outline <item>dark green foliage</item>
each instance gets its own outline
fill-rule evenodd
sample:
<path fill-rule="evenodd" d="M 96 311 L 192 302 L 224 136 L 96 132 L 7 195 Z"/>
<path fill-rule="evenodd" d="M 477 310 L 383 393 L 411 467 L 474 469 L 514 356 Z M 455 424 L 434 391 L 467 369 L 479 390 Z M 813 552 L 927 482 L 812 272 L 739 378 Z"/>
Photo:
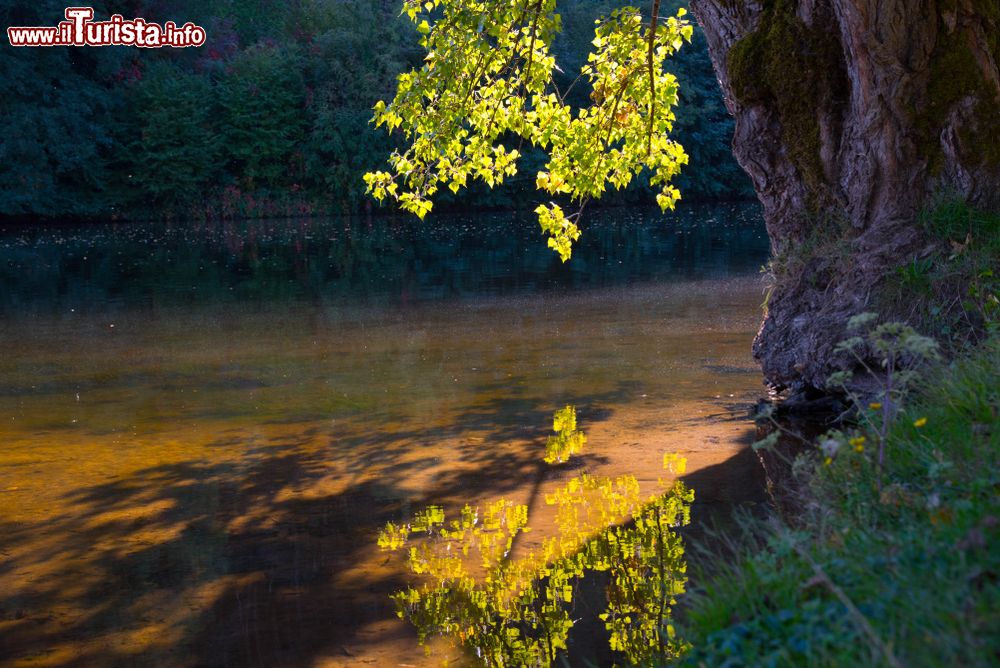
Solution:
<path fill-rule="evenodd" d="M 720 624 L 721 629 L 708 635 L 703 644 L 694 646 L 685 661 L 685 665 L 740 666 L 752 665 L 775 666 L 816 665 L 836 652 L 842 644 L 856 643 L 858 635 L 843 607 L 835 602 L 815 598 L 804 602 L 800 608 L 784 608 L 768 612 L 734 625 Z"/>
<path fill-rule="evenodd" d="M 406 56 L 413 41 L 403 39 L 404 23 L 393 24 L 395 16 L 389 17 L 373 1 L 357 1 L 321 5 L 323 10 L 304 15 L 305 29 L 314 34 L 308 66 L 311 85 L 309 105 L 312 126 L 304 148 L 306 171 L 323 191 L 335 195 L 352 211 L 364 202 L 364 185 L 360 175 L 381 165 L 391 148 L 391 140 L 381 132 L 374 132 L 369 124 L 374 104 L 380 99 L 390 96 L 396 75 L 411 65 L 416 49 Z M 378 25 L 387 25 L 390 29 L 372 30 Z"/>
<path fill-rule="evenodd" d="M 0 62 L 0 104 L 6 128 L 0 140 L 0 215 L 65 217 L 249 216 L 356 210 L 369 207 L 360 175 L 381 165 L 395 140 L 369 126 L 374 102 L 392 95 L 397 74 L 419 63 L 416 37 L 407 21 L 398 16 L 401 3 L 364 0 L 296 0 L 289 2 L 218 0 L 133 1 L 95 4 L 97 19 L 115 12 L 160 23 L 192 21 L 207 28 L 209 41 L 200 49 L 56 48 L 12 48 L 3 40 Z M 675 134 L 692 158 L 678 182 L 686 199 L 741 198 L 753 193 L 728 148 L 733 124 L 727 113 L 700 32 L 671 64 L 683 87 Z M 555 46 L 567 77 L 576 77 L 593 37 L 594 19 L 621 4 L 607 0 L 580 0 L 560 4 L 565 30 Z M 528 207 L 537 169 L 528 155 L 519 175 L 502 188 L 476 187 L 440 202 L 445 207 Z M 14 0 L 0 9 L 3 25 L 56 25 L 66 4 Z M 611 202 L 653 202 L 648 188 L 632 187 Z M 666 3 L 661 13 L 672 13 L 680 3 Z M 573 94 L 588 95 L 582 86 Z"/>
<path fill-rule="evenodd" d="M 305 136 L 304 117 L 305 87 L 301 72 L 302 63 L 296 50 L 264 45 L 257 45 L 241 53 L 230 62 L 217 87 L 221 119 L 221 137 L 230 168 L 244 187 L 251 191 L 258 187 L 274 188 L 303 177 L 302 156 L 299 147 Z"/>
<path fill-rule="evenodd" d="M 0 135 L 0 214 L 95 215 L 105 210 L 109 203 L 106 188 L 109 178 L 107 160 L 114 143 L 109 117 L 122 103 L 121 95 L 112 92 L 111 86 L 123 62 L 122 53 L 108 49 L 13 48 L 4 35 L 0 43 L 0 116 L 3 120 L 3 131 Z M 0 22 L 4 27 L 14 25 L 52 25 L 63 16 L 65 4 L 49 0 L 14 0 L 4 3 L 0 11 Z"/>
<path fill-rule="evenodd" d="M 676 180 L 677 186 L 686 197 L 700 199 L 753 197 L 753 191 L 748 177 L 733 157 L 730 147 L 734 126 L 733 120 L 726 109 L 719 93 L 719 87 L 708 53 L 706 40 L 701 29 L 697 28 L 691 45 L 676 58 L 675 74 L 680 84 L 680 98 L 675 125 L 676 136 L 690 157 L 689 165 Z"/>
<path fill-rule="evenodd" d="M 128 141 L 124 159 L 126 198 L 133 198 L 130 203 L 133 208 L 155 207 L 169 210 L 180 209 L 204 196 L 219 173 L 220 141 L 213 127 L 212 104 L 214 92 L 209 80 L 165 62 L 159 62 L 150 67 L 141 81 L 131 91 L 131 113 L 135 115 L 129 129 L 135 133 Z"/>

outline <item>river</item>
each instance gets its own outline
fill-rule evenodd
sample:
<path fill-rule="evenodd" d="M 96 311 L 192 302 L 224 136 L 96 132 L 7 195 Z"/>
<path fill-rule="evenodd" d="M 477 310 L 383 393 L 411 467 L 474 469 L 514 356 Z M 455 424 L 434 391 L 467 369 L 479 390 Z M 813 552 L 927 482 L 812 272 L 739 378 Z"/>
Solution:
<path fill-rule="evenodd" d="M 390 594 L 414 581 L 401 556 L 378 549 L 379 530 L 430 505 L 452 512 L 504 498 L 527 507 L 537 519 L 522 552 L 554 530 L 544 499 L 577 475 L 633 476 L 645 490 L 662 478 L 665 452 L 687 458 L 686 482 L 695 492 L 695 519 L 761 497 L 761 475 L 748 445 L 753 429 L 746 410 L 764 390 L 749 352 L 763 300 L 760 272 L 769 248 L 757 206 L 684 206 L 675 214 L 629 209 L 589 212 L 573 260 L 562 265 L 530 218 L 512 215 L 438 216 L 426 223 L 394 218 L 14 227 L 0 233 L 0 666 L 258 666 L 433 665 L 460 658 L 450 643 L 432 641 L 427 655 L 412 625 L 398 618 Z M 541 464 L 555 411 L 573 405 L 587 445 L 568 465 Z"/>

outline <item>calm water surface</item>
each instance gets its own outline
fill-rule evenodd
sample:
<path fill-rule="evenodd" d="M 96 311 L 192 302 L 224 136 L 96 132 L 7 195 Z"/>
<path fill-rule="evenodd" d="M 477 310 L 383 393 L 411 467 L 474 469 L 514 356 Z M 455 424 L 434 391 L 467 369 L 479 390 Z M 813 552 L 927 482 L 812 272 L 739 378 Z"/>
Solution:
<path fill-rule="evenodd" d="M 592 212 L 573 260 L 564 265 L 546 247 L 533 219 L 508 216 L 442 217 L 423 225 L 407 220 L 312 220 L 7 229 L 0 237 L 0 665 L 110 665 L 191 666 L 434 665 L 461 658 L 448 642 L 432 642 L 427 656 L 412 626 L 398 619 L 389 594 L 413 582 L 403 557 L 377 548 L 378 530 L 432 504 L 450 511 L 503 499 L 529 507 L 534 531 L 513 550 L 527 554 L 560 526 L 544 498 L 583 472 L 596 476 L 633 475 L 644 489 L 658 485 L 664 452 L 678 452 L 688 458 L 687 484 L 695 490 L 695 512 L 759 497 L 759 471 L 747 447 L 746 407 L 761 391 L 761 379 L 748 353 L 763 301 L 758 271 L 767 258 L 767 240 L 756 207 L 689 207 L 673 215 L 631 210 Z M 569 466 L 542 464 L 554 410 L 573 404 L 588 444 Z"/>

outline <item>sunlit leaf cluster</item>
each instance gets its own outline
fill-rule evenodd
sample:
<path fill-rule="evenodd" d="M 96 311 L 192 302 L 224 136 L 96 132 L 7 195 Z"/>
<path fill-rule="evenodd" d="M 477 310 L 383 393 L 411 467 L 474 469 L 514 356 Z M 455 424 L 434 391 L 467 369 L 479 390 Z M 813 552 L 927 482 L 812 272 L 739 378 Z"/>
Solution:
<path fill-rule="evenodd" d="M 589 87 L 589 106 L 573 107 L 554 83 L 553 73 L 558 67 L 549 49 L 561 26 L 555 0 L 507 0 L 503 2 L 479 2 L 472 0 L 405 0 L 404 10 L 421 34 L 420 45 L 427 51 L 422 67 L 400 75 L 395 99 L 375 105 L 374 124 L 402 133 L 406 146 L 389 157 L 389 170 L 365 174 L 368 191 L 378 200 L 389 198 L 422 219 L 432 208 L 432 197 L 444 186 L 455 192 L 476 179 L 493 186 L 516 174 L 521 142 L 527 142 L 547 152 L 548 160 L 536 177 L 536 188 L 549 196 L 566 198 L 578 208 L 570 215 L 552 201 L 535 209 L 549 245 L 566 261 L 580 232 L 577 224 L 584 204 L 612 187 L 621 189 L 646 169 L 658 192 L 657 201 L 663 209 L 672 208 L 680 194 L 669 182 L 688 160 L 681 146 L 669 139 L 679 92 L 676 78 L 664 70 L 665 60 L 691 38 L 692 28 L 681 10 L 676 17 L 645 19 L 636 7 L 620 8 L 597 22 L 591 51 L 574 84 Z"/>

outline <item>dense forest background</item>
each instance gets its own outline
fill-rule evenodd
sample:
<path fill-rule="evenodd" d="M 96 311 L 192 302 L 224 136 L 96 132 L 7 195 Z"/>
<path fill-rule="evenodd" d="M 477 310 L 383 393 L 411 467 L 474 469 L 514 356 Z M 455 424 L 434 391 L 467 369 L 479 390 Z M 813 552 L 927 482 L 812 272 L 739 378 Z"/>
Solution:
<path fill-rule="evenodd" d="M 130 0 L 93 3 L 97 21 L 116 13 L 158 23 L 191 21 L 206 28 L 209 41 L 201 48 L 148 50 L 124 47 L 84 48 L 12 48 L 5 40 L 0 65 L 0 105 L 6 128 L 0 139 L 0 215 L 20 217 L 131 218 L 189 217 L 224 218 L 354 212 L 371 208 L 360 175 L 383 164 L 394 139 L 368 125 L 375 101 L 392 98 L 397 74 L 419 63 L 422 56 L 412 24 L 399 15 L 399 0 Z M 752 196 L 748 180 L 731 155 L 732 121 L 725 109 L 701 32 L 669 65 L 683 86 L 675 134 L 692 159 L 678 183 L 686 199 L 726 199 Z M 559 5 L 565 28 L 554 48 L 568 83 L 580 71 L 593 37 L 593 20 L 621 3 L 608 0 L 565 0 Z M 482 186 L 439 201 L 439 207 L 528 208 L 538 198 L 533 179 L 543 157 L 529 150 L 517 179 L 494 191 Z M 0 11 L 2 26 L 55 25 L 63 16 L 63 0 L 11 0 Z M 607 199 L 614 204 L 653 202 L 649 189 L 638 184 Z M 588 91 L 576 87 L 574 104 L 585 104 Z M 666 12 L 685 4 L 675 0 Z"/>

